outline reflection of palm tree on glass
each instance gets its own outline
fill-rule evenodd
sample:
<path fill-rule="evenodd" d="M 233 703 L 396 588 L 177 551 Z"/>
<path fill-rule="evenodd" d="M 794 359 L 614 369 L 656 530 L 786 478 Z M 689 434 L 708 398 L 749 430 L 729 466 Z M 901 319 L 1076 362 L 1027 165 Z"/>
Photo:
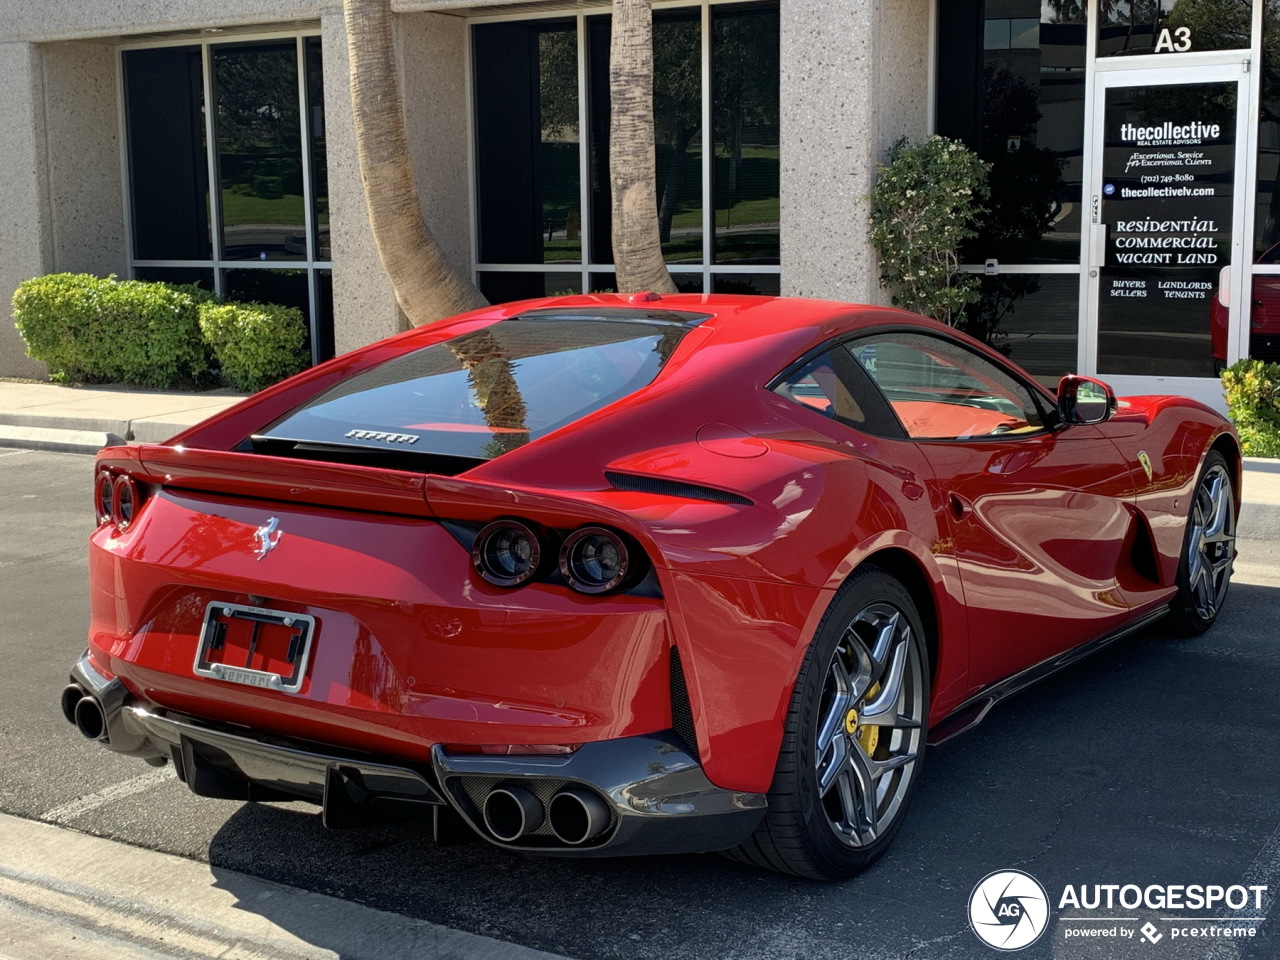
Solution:
<path fill-rule="evenodd" d="M 467 372 L 469 389 L 494 436 L 485 445 L 485 456 L 494 458 L 528 442 L 527 408 L 515 376 L 515 364 L 489 332 L 482 330 L 447 341 L 447 346 Z"/>

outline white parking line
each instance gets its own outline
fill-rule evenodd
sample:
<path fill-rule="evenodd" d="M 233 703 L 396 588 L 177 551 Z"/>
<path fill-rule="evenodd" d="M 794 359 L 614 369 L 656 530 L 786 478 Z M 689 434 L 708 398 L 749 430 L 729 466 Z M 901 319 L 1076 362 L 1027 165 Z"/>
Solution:
<path fill-rule="evenodd" d="M 1258 885 L 1266 885 L 1267 891 L 1263 898 L 1262 907 L 1259 912 L 1264 920 L 1268 917 L 1276 900 L 1275 889 L 1280 882 L 1280 826 L 1278 826 L 1266 841 L 1258 854 L 1245 871 L 1242 882 L 1245 886 Z"/>
<path fill-rule="evenodd" d="M 60 805 L 45 812 L 39 819 L 54 823 L 67 823 L 90 812 L 115 801 L 144 791 L 161 783 L 175 778 L 175 774 L 171 767 L 166 766 L 146 773 Z"/>

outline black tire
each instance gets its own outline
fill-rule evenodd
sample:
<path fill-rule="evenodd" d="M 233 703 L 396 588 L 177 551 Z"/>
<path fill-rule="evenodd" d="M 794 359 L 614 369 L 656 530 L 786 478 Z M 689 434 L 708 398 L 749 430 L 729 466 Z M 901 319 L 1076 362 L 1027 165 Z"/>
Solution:
<path fill-rule="evenodd" d="M 1213 625 L 1225 602 L 1235 556 L 1236 503 L 1231 469 L 1223 455 L 1214 449 L 1205 456 L 1189 505 L 1184 540 L 1176 578 L 1178 592 L 1172 604 L 1166 624 L 1179 636 L 1201 635 Z"/>
<path fill-rule="evenodd" d="M 874 863 L 890 845 L 905 815 L 923 760 L 930 689 L 930 670 L 922 624 L 913 599 L 901 583 L 879 567 L 868 566 L 856 571 L 837 593 L 807 653 L 795 685 L 775 773 L 768 796 L 768 813 L 751 838 L 726 854 L 740 862 L 812 879 L 835 880 L 851 877 Z M 823 748 L 820 743 L 836 719 L 843 724 Z M 863 716 L 891 720 L 892 724 L 860 724 Z M 857 784 L 871 782 L 872 805 Z M 841 692 L 837 659 L 844 670 L 845 691 Z M 896 694 L 890 688 L 897 674 L 899 690 Z"/>

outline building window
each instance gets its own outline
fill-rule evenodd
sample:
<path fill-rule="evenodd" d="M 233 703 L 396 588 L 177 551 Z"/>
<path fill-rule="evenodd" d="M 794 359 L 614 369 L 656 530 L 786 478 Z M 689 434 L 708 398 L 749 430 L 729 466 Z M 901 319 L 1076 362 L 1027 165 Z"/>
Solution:
<path fill-rule="evenodd" d="M 299 306 L 309 326 L 311 359 L 317 362 L 332 355 L 326 162 L 320 37 L 288 36 L 242 42 L 149 46 L 122 50 L 128 160 L 127 182 L 131 225 L 131 269 L 137 279 L 199 284 L 230 298 Z"/>
<path fill-rule="evenodd" d="M 559 292 L 610 289 L 614 285 L 608 167 L 609 106 L 608 73 L 610 16 L 584 13 L 576 16 L 474 24 L 471 32 L 475 117 L 477 283 L 494 303 Z M 778 4 L 769 3 L 701 4 L 654 12 L 655 134 L 659 226 L 664 257 L 679 289 L 691 292 L 779 292 Z"/>
<path fill-rule="evenodd" d="M 980 301 L 968 310 L 966 331 L 1009 354 L 1031 372 L 1049 381 L 1076 368 L 1078 279 L 1083 207 L 1082 190 L 1087 29 L 1082 4 L 1042 4 L 1037 0 L 1004 0 L 999 4 L 977 0 L 938 0 L 938 50 L 936 102 L 937 133 L 963 141 L 991 166 L 988 182 L 992 192 L 974 238 L 964 244 L 960 254 L 971 270 L 983 272 L 988 261 L 995 261 L 997 273 L 982 280 Z"/>

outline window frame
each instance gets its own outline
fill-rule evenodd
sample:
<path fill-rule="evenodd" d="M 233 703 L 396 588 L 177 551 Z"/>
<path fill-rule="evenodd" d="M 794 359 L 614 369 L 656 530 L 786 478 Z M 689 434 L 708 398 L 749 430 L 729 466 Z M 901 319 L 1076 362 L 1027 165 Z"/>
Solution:
<path fill-rule="evenodd" d="M 115 49 L 118 118 L 126 263 L 131 280 L 139 270 L 166 269 L 212 270 L 215 294 L 224 295 L 228 288 L 226 273 L 233 270 L 286 270 L 306 274 L 309 334 L 312 365 L 328 359 L 333 341 L 332 316 L 322 317 L 324 301 L 322 274 L 333 272 L 332 259 L 319 259 L 317 217 L 314 193 L 311 104 L 308 99 L 308 40 L 321 41 L 321 57 L 324 53 L 320 24 L 289 30 L 229 30 L 216 33 L 178 34 L 158 40 L 120 43 Z M 223 257 L 223 225 L 213 81 L 212 48 L 294 40 L 297 67 L 304 219 L 307 252 L 301 260 L 228 260 Z M 136 256 L 134 240 L 134 203 L 125 76 L 125 54 L 130 52 L 171 47 L 200 47 L 206 171 L 209 185 L 208 210 L 211 256 L 207 259 L 141 259 Z"/>
<path fill-rule="evenodd" d="M 858 364 L 901 430 L 901 436 L 890 436 L 855 427 L 814 410 L 809 411 L 827 422 L 838 423 L 846 429 L 881 440 L 898 440 L 915 443 L 939 443 L 1010 442 L 1043 438 L 1058 431 L 1066 425 L 1059 416 L 1056 398 L 1039 382 L 981 344 L 974 346 L 946 333 L 907 324 L 882 324 L 829 338 L 788 364 L 765 385 L 765 389 L 799 409 L 811 409 L 798 402 L 777 393 L 776 388 L 815 359 L 835 349 L 860 340 L 899 333 L 911 334 L 939 340 L 990 364 L 1028 392 L 1045 425 L 1035 432 L 980 435 L 964 437 L 912 437 L 878 382 Z"/>
<path fill-rule="evenodd" d="M 614 264 L 591 261 L 591 197 L 590 78 L 588 74 L 588 20 L 610 15 L 611 5 L 602 1 L 570 11 L 559 9 L 514 15 L 504 14 L 480 15 L 466 18 L 465 58 L 471 279 L 478 285 L 484 273 L 528 273 L 548 275 L 577 275 L 581 292 L 589 292 L 602 278 L 615 274 Z M 580 262 L 556 261 L 545 263 L 493 263 L 480 260 L 478 173 L 473 28 L 479 24 L 542 20 L 564 20 L 575 19 L 577 32 L 579 171 L 582 255 Z M 700 276 L 704 295 L 712 293 L 719 277 L 762 275 L 781 277 L 781 264 L 715 264 L 715 233 L 714 150 L 706 147 L 714 130 L 713 115 L 714 101 L 712 8 L 756 5 L 762 0 L 660 0 L 652 5 L 655 11 L 696 8 L 700 13 L 701 126 L 703 146 L 701 164 L 702 217 L 701 224 L 702 261 L 665 263 L 674 281 Z"/>

